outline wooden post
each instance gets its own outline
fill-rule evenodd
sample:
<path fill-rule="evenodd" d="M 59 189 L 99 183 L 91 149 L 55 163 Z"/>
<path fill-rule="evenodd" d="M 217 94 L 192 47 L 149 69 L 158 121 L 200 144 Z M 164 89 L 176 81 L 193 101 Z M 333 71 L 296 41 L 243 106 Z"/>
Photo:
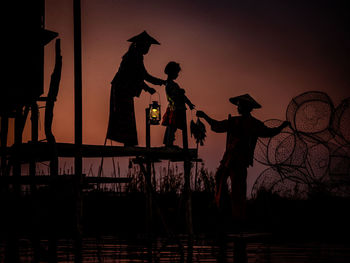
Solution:
<path fill-rule="evenodd" d="M 147 211 L 147 228 L 148 234 L 151 234 L 152 230 L 153 213 L 152 194 L 151 172 L 151 163 L 149 159 L 146 159 L 146 170 L 144 176 L 145 174 L 146 186 L 146 193 L 147 205 L 146 203 Z M 148 108 L 147 107 L 145 111 L 146 115 L 145 114 L 146 122 L 146 148 L 150 148 L 151 143 L 150 134 L 150 122 L 149 115 L 150 109 Z"/>
<path fill-rule="evenodd" d="M 146 127 L 146 148 L 150 148 L 150 121 L 149 116 L 150 108 L 146 108 L 145 111 L 146 115 L 145 113 Z"/>
<path fill-rule="evenodd" d="M 34 101 L 31 106 L 31 140 L 34 144 L 38 142 L 38 128 L 39 120 L 38 122 L 39 113 L 39 109 L 36 101 Z M 35 233 L 39 232 L 39 226 L 37 222 L 38 220 L 36 213 L 34 212 L 37 207 L 35 207 L 31 214 L 31 219 L 33 223 L 34 231 L 35 234 L 33 234 L 32 239 L 34 251 L 34 257 L 37 258 L 40 252 L 38 251 L 40 246 L 40 237 Z M 30 160 L 29 167 L 29 173 L 30 177 L 34 178 L 36 175 L 36 162 L 35 158 L 34 158 Z M 32 195 L 35 193 L 36 189 L 36 185 L 33 179 L 33 183 L 30 186 L 30 190 Z M 36 206 L 38 205 L 36 204 L 32 204 Z"/>
<path fill-rule="evenodd" d="M 13 176 L 17 177 L 21 176 L 21 163 L 19 159 L 19 148 L 22 143 L 22 142 L 23 122 L 24 117 L 23 115 L 23 111 L 21 107 L 16 108 L 15 123 L 14 139 L 15 153 L 13 167 Z M 14 185 L 15 190 L 16 192 L 20 190 L 20 185 Z"/>
<path fill-rule="evenodd" d="M 80 0 L 74 0 L 74 7 L 73 5 L 74 13 L 74 91 L 75 129 L 75 144 L 76 148 L 75 165 L 75 172 L 76 176 L 80 176 L 82 173 L 82 159 L 80 151 L 82 144 L 82 66 L 81 43 L 81 15 Z"/>
<path fill-rule="evenodd" d="M 38 142 L 38 115 L 39 113 L 38 106 L 36 102 L 33 102 L 31 106 L 31 138 L 32 142 Z"/>
<path fill-rule="evenodd" d="M 186 217 L 187 229 L 190 243 L 192 243 L 193 233 L 192 212 L 192 199 L 191 192 L 190 179 L 191 165 L 191 161 L 188 152 L 188 142 L 187 123 L 186 112 L 185 110 L 183 115 L 184 121 L 184 126 L 182 131 L 183 143 L 183 149 L 185 154 L 184 169 L 184 189 L 186 197 Z"/>
<path fill-rule="evenodd" d="M 2 150 L 1 163 L 1 176 L 4 176 L 6 173 L 7 162 L 6 157 L 5 150 L 7 146 L 8 128 L 8 116 L 5 115 L 1 116 L 1 146 Z"/>
<path fill-rule="evenodd" d="M 33 102 L 31 106 L 31 139 L 32 143 L 37 143 L 38 141 L 38 117 L 39 111 L 38 106 L 36 102 Z M 30 176 L 34 177 L 36 174 L 36 162 L 35 160 L 31 160 L 29 165 L 30 175 Z M 31 186 L 31 190 L 32 194 L 34 192 L 36 187 L 35 184 L 32 184 Z"/>
<path fill-rule="evenodd" d="M 51 150 L 50 171 L 50 175 L 54 177 L 58 175 L 58 157 L 56 141 L 52 131 L 53 113 L 55 102 L 57 98 L 61 76 L 62 64 L 62 59 L 60 45 L 60 39 L 57 39 L 55 43 L 55 67 L 53 72 L 51 76 L 50 85 L 48 93 L 46 102 L 45 115 L 45 123 L 44 125 L 45 129 L 45 133 L 47 141 L 50 146 Z"/>
<path fill-rule="evenodd" d="M 19 248 L 18 244 L 19 236 L 17 226 L 19 223 L 19 203 L 21 186 L 18 181 L 13 184 L 13 205 L 9 211 L 9 217 L 11 221 L 10 228 L 10 234 L 7 241 L 8 245 L 8 249 L 6 249 L 5 262 L 19 262 Z M 17 178 L 21 176 L 21 162 L 19 157 L 20 155 L 19 153 L 22 142 L 23 121 L 24 117 L 22 107 L 17 107 L 15 115 L 15 124 L 14 145 L 15 149 L 13 165 L 13 176 Z"/>
<path fill-rule="evenodd" d="M 61 76 L 62 64 L 62 59 L 60 47 L 60 39 L 57 39 L 55 43 L 55 65 L 52 75 L 51 73 L 50 85 L 47 97 L 45 111 L 45 121 L 44 125 L 46 138 L 49 145 L 50 151 L 50 171 L 51 181 L 49 186 L 50 188 L 50 192 L 51 204 L 49 210 L 50 210 L 51 222 L 49 244 L 49 255 L 50 261 L 54 262 L 57 261 L 57 239 L 56 226 L 59 222 L 56 221 L 57 215 L 57 188 L 56 181 L 58 174 L 58 157 L 57 146 L 55 138 L 52 132 L 52 126 L 54 105 L 57 98 Z"/>
<path fill-rule="evenodd" d="M 76 209 L 76 232 L 75 261 L 80 263 L 81 259 L 82 233 L 81 219 L 82 215 L 82 198 L 81 194 L 82 178 L 82 157 L 81 153 L 82 139 L 82 62 L 81 39 L 81 5 L 80 0 L 73 0 L 73 10 L 74 32 L 74 87 L 75 131 L 75 160 L 74 164 L 76 180 L 75 179 Z"/>

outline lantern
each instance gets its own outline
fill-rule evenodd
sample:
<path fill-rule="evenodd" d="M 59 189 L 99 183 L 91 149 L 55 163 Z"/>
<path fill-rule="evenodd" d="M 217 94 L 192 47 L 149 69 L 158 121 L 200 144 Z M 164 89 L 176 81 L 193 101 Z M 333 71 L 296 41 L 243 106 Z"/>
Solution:
<path fill-rule="evenodd" d="M 149 120 L 151 125 L 158 125 L 160 123 L 161 117 L 161 113 L 160 104 L 159 106 L 158 101 L 152 101 L 152 104 L 149 105 Z"/>

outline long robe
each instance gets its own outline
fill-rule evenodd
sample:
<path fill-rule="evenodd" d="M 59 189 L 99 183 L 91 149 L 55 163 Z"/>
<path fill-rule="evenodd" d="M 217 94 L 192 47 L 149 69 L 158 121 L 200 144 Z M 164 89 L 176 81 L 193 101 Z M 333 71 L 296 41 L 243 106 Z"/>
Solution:
<path fill-rule="evenodd" d="M 113 79 L 111 83 L 110 108 L 109 123 L 108 122 L 107 138 L 116 141 L 129 145 L 136 145 L 138 144 L 134 104 L 134 97 L 139 97 L 142 91 L 143 90 L 148 91 L 149 89 L 148 85 L 144 82 L 145 80 L 153 84 L 158 85 L 162 85 L 162 80 L 149 75 L 144 66 L 143 59 L 143 55 L 134 48 L 130 48 L 128 52 L 124 55 L 118 71 Z"/>
<path fill-rule="evenodd" d="M 272 137 L 280 133 L 281 129 L 280 127 L 274 128 L 270 128 L 266 126 L 260 121 L 250 115 L 245 117 L 241 116 L 231 117 L 229 119 L 221 121 L 213 121 L 211 125 L 212 130 L 219 133 L 227 132 L 227 137 L 226 150 L 216 174 L 216 204 L 220 207 L 221 196 L 223 188 L 226 186 L 226 181 L 229 176 L 231 179 L 231 191 L 232 213 L 234 220 L 240 221 L 244 220 L 246 212 L 246 187 L 247 167 L 253 165 L 253 157 L 256 144 L 258 137 Z"/>

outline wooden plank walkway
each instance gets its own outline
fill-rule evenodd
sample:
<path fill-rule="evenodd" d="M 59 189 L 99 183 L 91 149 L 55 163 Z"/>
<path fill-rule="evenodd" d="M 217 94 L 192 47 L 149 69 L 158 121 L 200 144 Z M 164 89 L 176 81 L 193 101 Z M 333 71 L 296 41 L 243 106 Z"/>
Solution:
<path fill-rule="evenodd" d="M 183 161 L 186 159 L 192 160 L 197 158 L 197 149 L 189 149 L 186 151 L 179 147 L 149 147 L 151 148 L 143 147 L 106 146 L 102 145 L 88 145 L 84 144 L 80 149 L 82 157 L 87 158 L 113 157 L 141 156 L 153 160 L 162 160 Z M 24 143 L 16 147 L 17 146 L 8 147 L 5 149 L 0 150 L 0 155 L 11 156 L 18 156 L 17 158 L 24 162 L 32 160 L 39 161 L 49 161 L 52 155 L 53 147 L 45 142 L 27 143 Z M 74 157 L 76 152 L 76 148 L 74 144 L 70 143 L 56 143 L 56 148 L 58 157 Z"/>
<path fill-rule="evenodd" d="M 179 147 L 149 147 L 133 147 L 115 146 L 93 145 L 82 145 L 80 149 L 82 157 L 87 158 L 116 157 L 125 157 L 132 156 L 144 161 L 155 161 L 162 160 L 181 161 L 188 160 L 197 161 L 197 149 L 189 149 L 186 151 Z M 75 145 L 70 143 L 56 143 L 55 148 L 51 145 L 45 142 L 30 142 L 28 143 L 24 143 L 18 146 L 14 146 L 0 149 L 0 155 L 10 159 L 15 158 L 23 163 L 34 161 L 37 162 L 50 161 L 54 155 L 55 151 L 58 157 L 75 158 L 76 149 Z M 77 180 L 77 177 L 73 175 L 63 175 L 55 176 L 43 175 L 37 176 L 0 176 L 0 184 L 48 184 L 58 182 L 62 183 Z M 129 183 L 132 178 L 122 177 L 91 177 L 83 176 L 83 184 L 118 183 Z"/>
<path fill-rule="evenodd" d="M 25 185 L 38 184 L 47 185 L 51 183 L 67 183 L 72 182 L 78 178 L 73 175 L 60 175 L 55 177 L 47 175 L 42 175 L 40 176 L 18 176 L 20 177 L 12 176 L 0 176 L 0 184 L 4 185 L 7 184 L 21 184 Z M 133 179 L 129 177 L 89 177 L 83 176 L 83 184 L 93 184 L 106 183 L 110 184 L 121 183 L 128 183 Z"/>

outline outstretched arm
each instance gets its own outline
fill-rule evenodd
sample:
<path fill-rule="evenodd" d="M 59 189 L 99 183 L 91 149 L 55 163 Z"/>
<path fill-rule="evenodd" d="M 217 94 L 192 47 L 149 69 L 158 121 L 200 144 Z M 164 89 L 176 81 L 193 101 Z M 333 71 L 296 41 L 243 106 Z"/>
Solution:
<path fill-rule="evenodd" d="M 189 107 L 192 111 L 193 110 L 195 106 L 187 97 L 186 95 L 185 97 L 185 102 Z"/>
<path fill-rule="evenodd" d="M 202 111 L 198 110 L 196 114 L 197 117 L 204 118 L 209 125 L 210 125 L 212 130 L 215 132 L 221 133 L 223 132 L 227 132 L 228 128 L 228 120 L 218 121 L 209 117 L 207 114 Z"/>
<path fill-rule="evenodd" d="M 155 85 L 165 85 L 165 83 L 166 81 L 162 79 L 157 78 L 151 75 L 145 70 L 145 74 L 144 78 L 146 81 L 151 83 Z"/>
<path fill-rule="evenodd" d="M 258 135 L 260 137 L 271 137 L 275 136 L 281 132 L 284 128 L 290 125 L 290 122 L 286 121 L 285 121 L 279 126 L 274 128 L 270 128 L 265 125 L 261 122 L 261 124 L 259 128 Z"/>
<path fill-rule="evenodd" d="M 156 91 L 154 88 L 150 87 L 145 83 L 144 82 L 143 89 L 143 90 L 150 93 L 151 95 L 155 93 Z"/>

